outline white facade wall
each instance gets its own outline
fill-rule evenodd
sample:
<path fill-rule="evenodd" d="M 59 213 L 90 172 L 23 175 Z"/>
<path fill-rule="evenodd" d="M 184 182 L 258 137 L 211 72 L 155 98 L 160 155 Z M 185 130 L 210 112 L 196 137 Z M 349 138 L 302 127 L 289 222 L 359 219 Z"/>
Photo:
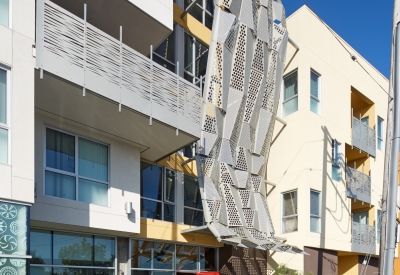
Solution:
<path fill-rule="evenodd" d="M 10 200 L 19 202 L 34 203 L 34 72 L 35 60 L 32 49 L 35 44 L 35 1 L 10 0 L 10 22 L 9 27 L 0 25 L 0 66 L 4 67 L 10 70 L 10 76 L 8 105 L 9 125 L 10 129 L 9 138 L 9 164 L 0 164 L 0 199 Z"/>
<path fill-rule="evenodd" d="M 358 54 L 343 41 L 343 47 L 323 23 L 307 8 L 303 6 L 287 20 L 289 35 L 301 49 L 285 69 L 286 74 L 298 68 L 298 111 L 283 118 L 288 124 L 277 136 L 283 125 L 277 122 L 273 139 L 277 137 L 272 145 L 268 164 L 267 179 L 277 185 L 269 194 L 268 201 L 276 233 L 280 237 L 287 238 L 287 242 L 302 249 L 307 246 L 339 251 L 351 251 L 351 200 L 346 196 L 345 171 L 342 167 L 342 181 L 332 180 L 332 152 L 331 141 L 336 138 L 342 145 L 342 156 L 345 157 L 345 144 L 351 144 L 351 87 L 355 88 L 375 103 L 375 117 L 370 117 L 376 127 L 377 115 L 386 120 L 388 96 L 379 85 L 388 90 L 388 81 Z M 298 190 L 298 232 L 282 234 L 282 192 Z M 376 159 L 370 158 L 370 167 L 372 179 L 371 204 L 378 210 L 382 187 L 384 152 L 376 149 Z M 320 191 L 322 204 L 321 233 L 310 232 L 310 189 Z M 321 75 L 321 113 L 318 115 L 310 111 L 310 74 L 311 68 Z M 286 264 L 292 269 L 303 270 L 305 255 L 289 255 L 282 253 L 275 253 L 272 258 L 273 262 Z M 359 62 L 367 69 L 371 76 L 366 73 L 361 66 L 352 60 L 345 48 L 356 55 Z M 287 63 L 293 56 L 295 49 L 288 45 Z M 282 95 L 277 115 L 282 116 Z M 378 244 L 373 254 L 379 251 Z"/>
<path fill-rule="evenodd" d="M 85 126 L 50 115 L 40 111 L 36 111 L 35 118 L 35 170 L 36 192 L 35 204 L 31 210 L 31 218 L 33 226 L 41 226 L 48 222 L 56 224 L 57 228 L 68 228 L 71 230 L 77 230 L 77 227 L 85 227 L 85 230 L 91 232 L 96 229 L 116 231 L 128 233 L 140 233 L 140 151 L 132 144 L 126 141 Z M 75 135 L 103 143 L 109 145 L 109 203 L 107 207 L 93 204 L 47 196 L 44 195 L 44 170 L 45 136 L 47 126 Z M 126 202 L 132 202 L 132 214 L 126 214 L 125 206 Z"/>

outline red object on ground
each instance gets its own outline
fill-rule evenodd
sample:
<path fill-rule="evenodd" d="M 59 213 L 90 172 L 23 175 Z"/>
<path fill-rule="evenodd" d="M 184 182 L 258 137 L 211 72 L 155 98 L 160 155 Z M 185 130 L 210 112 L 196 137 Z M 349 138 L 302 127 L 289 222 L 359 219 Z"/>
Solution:
<path fill-rule="evenodd" d="M 220 275 L 220 273 L 218 272 L 201 272 L 197 273 L 197 275 Z"/>

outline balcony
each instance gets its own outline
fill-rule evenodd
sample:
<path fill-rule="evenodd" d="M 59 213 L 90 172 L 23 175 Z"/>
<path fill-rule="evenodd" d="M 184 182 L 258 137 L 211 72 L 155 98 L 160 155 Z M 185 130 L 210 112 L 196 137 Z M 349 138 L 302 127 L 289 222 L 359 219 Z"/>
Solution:
<path fill-rule="evenodd" d="M 376 231 L 375 226 L 372 226 L 356 222 L 352 222 L 352 251 L 354 252 L 370 254 L 376 254 Z"/>
<path fill-rule="evenodd" d="M 371 177 L 355 169 L 346 166 L 346 186 L 347 196 L 354 199 L 367 203 L 371 204 Z"/>
<path fill-rule="evenodd" d="M 352 117 L 352 145 L 363 151 L 368 154 L 374 157 L 376 156 L 376 131 L 367 125 L 363 123 L 358 119 L 354 117 Z"/>
<path fill-rule="evenodd" d="M 38 0 L 37 5 L 37 24 L 36 28 L 37 48 L 37 68 L 35 83 L 35 106 L 37 110 L 102 131 L 131 142 L 141 149 L 141 157 L 154 161 L 158 160 L 199 139 L 201 130 L 200 121 L 202 101 L 201 92 L 199 88 L 167 70 L 123 43 L 48 0 Z"/>

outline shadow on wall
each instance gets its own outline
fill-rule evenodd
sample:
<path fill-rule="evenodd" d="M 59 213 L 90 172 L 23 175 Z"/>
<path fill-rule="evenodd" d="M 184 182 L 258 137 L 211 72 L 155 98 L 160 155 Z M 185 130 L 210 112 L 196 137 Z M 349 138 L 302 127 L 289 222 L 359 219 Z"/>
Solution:
<path fill-rule="evenodd" d="M 338 187 L 342 186 L 345 187 L 346 183 L 344 179 L 344 175 L 346 170 L 345 163 L 345 158 L 342 152 L 339 157 L 340 158 L 339 162 L 341 174 L 340 181 L 333 180 L 331 175 L 333 159 L 332 158 L 332 141 L 336 137 L 332 137 L 327 127 L 323 126 L 321 128 L 324 134 L 323 149 L 323 169 L 322 173 L 321 206 L 321 224 L 320 247 L 325 247 L 326 227 L 326 215 L 329 213 L 338 228 L 344 235 L 351 231 L 351 221 L 349 217 L 351 217 L 351 209 L 349 209 L 349 201 L 346 194 L 345 188 L 340 192 Z M 333 194 L 329 194 L 330 201 L 328 203 L 327 199 L 328 185 L 330 185 L 329 192 L 333 188 L 335 191 L 335 197 Z M 344 228 L 342 223 L 343 219 L 347 219 Z M 343 149 L 346 144 L 342 144 Z M 329 224 L 330 228 L 334 224 Z M 333 197 L 335 201 L 332 201 Z"/>

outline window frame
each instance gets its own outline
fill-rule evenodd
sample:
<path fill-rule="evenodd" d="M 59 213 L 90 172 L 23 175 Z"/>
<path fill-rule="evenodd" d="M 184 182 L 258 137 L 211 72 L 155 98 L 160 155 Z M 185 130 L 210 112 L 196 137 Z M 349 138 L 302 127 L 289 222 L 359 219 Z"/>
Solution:
<path fill-rule="evenodd" d="M 204 45 L 201 41 L 197 41 L 196 37 L 191 34 L 187 31 L 185 29 L 184 34 L 184 38 L 187 34 L 192 40 L 192 59 L 190 64 L 192 65 L 192 71 L 187 70 L 187 68 L 191 65 L 189 65 L 185 67 L 185 53 L 183 59 L 184 59 L 183 66 L 183 78 L 185 78 L 185 74 L 189 75 L 192 79 L 192 84 L 193 84 L 199 87 L 204 88 L 205 80 L 205 75 L 203 75 L 199 77 L 196 76 L 196 63 L 200 58 L 204 56 L 205 53 L 209 54 L 209 46 Z M 196 42 L 207 48 L 207 51 L 205 51 L 200 55 L 197 58 L 196 53 Z M 185 47 L 187 45 L 184 45 L 184 49 Z M 186 81 L 190 82 L 189 80 Z"/>
<path fill-rule="evenodd" d="M 198 0 L 196 4 L 196 7 L 200 9 L 202 14 L 202 21 L 200 23 L 207 28 L 209 28 L 206 25 L 206 14 L 209 15 L 214 21 L 214 16 L 211 12 L 207 10 L 207 0 Z M 189 10 L 189 14 L 194 17 L 190 12 Z M 185 3 L 184 5 L 184 11 L 185 9 Z M 201 2 L 201 4 L 198 3 Z"/>
<path fill-rule="evenodd" d="M 310 189 L 310 205 L 311 203 L 311 192 L 318 193 L 318 200 L 319 216 L 317 215 L 311 214 L 311 204 L 310 207 L 310 232 L 317 233 L 317 234 L 321 234 L 321 229 L 322 211 L 322 202 L 321 193 L 323 192 L 314 189 Z M 313 231 L 311 229 L 311 218 L 318 218 L 319 220 L 319 232 Z"/>
<path fill-rule="evenodd" d="M 377 116 L 377 127 L 376 131 L 377 141 L 377 149 L 381 151 L 384 151 L 384 139 L 383 135 L 384 129 L 384 119 L 379 116 Z M 378 129 L 379 129 L 378 125 L 381 121 L 382 125 L 381 123 L 382 136 L 379 136 L 379 132 Z M 381 141 L 381 148 L 379 148 L 378 141 Z"/>
<path fill-rule="evenodd" d="M 296 98 L 298 99 L 299 97 L 298 85 L 299 77 L 299 68 L 296 68 L 294 69 L 285 75 L 284 75 L 282 79 L 281 92 L 282 103 L 281 104 L 281 117 L 285 117 L 290 115 L 298 111 L 298 100 L 297 103 L 297 110 L 292 112 L 292 113 L 285 115 L 284 112 L 284 104 Z M 285 78 L 287 78 L 293 75 L 294 74 L 296 74 L 296 83 L 297 87 L 296 94 L 292 96 L 289 98 L 285 99 Z"/>
<path fill-rule="evenodd" d="M 318 113 L 316 113 L 311 110 L 311 102 L 310 105 L 310 111 L 316 114 L 321 116 L 321 89 L 322 91 L 321 85 L 322 81 L 321 80 L 322 75 L 312 68 L 310 70 L 310 99 L 313 99 L 317 101 L 318 103 Z M 318 78 L 318 98 L 311 94 L 311 74 L 315 74 Z"/>
<path fill-rule="evenodd" d="M 299 227 L 299 221 L 298 216 L 299 216 L 298 202 L 298 189 L 294 189 L 292 190 L 286 191 L 281 193 L 281 216 L 280 221 L 281 219 L 281 233 L 283 234 L 285 234 L 297 232 L 299 231 L 298 225 Z M 296 214 L 290 215 L 288 216 L 284 216 L 284 195 L 290 193 L 294 193 L 292 192 L 296 192 L 296 198 L 297 196 L 296 203 Z M 293 231 L 287 232 L 284 231 L 284 219 L 290 218 L 292 217 L 297 217 L 297 230 Z"/>
<path fill-rule="evenodd" d="M 172 221 L 172 223 L 176 223 L 177 219 L 177 210 L 176 212 L 177 206 L 177 180 L 176 173 L 178 172 L 170 168 L 164 166 L 160 166 L 146 161 L 140 160 L 140 162 L 147 163 L 147 164 L 161 168 L 162 174 L 162 193 L 161 195 L 162 199 L 161 201 L 159 200 L 146 197 L 140 195 L 140 200 L 145 200 L 152 201 L 157 203 L 161 203 L 161 213 L 162 219 L 161 217 L 160 221 L 171 222 L 164 219 L 165 213 L 164 209 L 165 210 L 164 206 L 165 204 L 174 206 L 174 221 Z M 166 200 L 166 191 L 165 193 L 166 185 L 167 181 L 166 183 L 167 175 L 166 177 L 167 170 L 172 170 L 175 174 L 174 186 L 175 192 L 175 200 L 176 201 L 172 202 Z M 150 218 L 144 217 L 140 214 L 140 217 L 143 218 L 148 219 L 152 219 Z M 142 211 L 142 204 L 140 207 L 140 212 Z M 139 187 L 142 188 L 142 186 Z"/>
<path fill-rule="evenodd" d="M 195 226 L 200 226 L 205 225 L 205 218 L 203 204 L 201 209 L 193 207 L 187 206 L 185 206 L 184 200 L 185 186 L 184 188 L 185 183 L 185 179 L 184 181 L 185 175 L 190 177 L 197 178 L 191 175 L 185 174 L 183 172 L 183 202 L 182 200 L 183 212 L 182 211 L 183 216 L 182 223 L 186 225 Z M 202 225 L 185 224 L 185 209 L 189 209 L 194 211 L 198 211 L 203 213 Z M 199 181 L 197 181 L 199 187 L 199 191 L 200 189 Z M 201 194 L 200 195 L 201 197 Z"/>
<path fill-rule="evenodd" d="M 0 63 L 0 70 L 6 71 L 6 122 L 5 124 L 0 122 L 0 129 L 3 129 L 7 131 L 7 162 L 5 163 L 1 163 L 0 161 L 0 164 L 7 165 L 11 165 L 11 68 Z"/>
<path fill-rule="evenodd" d="M 110 189 L 111 185 L 110 178 L 110 170 L 111 166 L 110 161 L 110 151 L 111 145 L 104 142 L 75 133 L 54 127 L 49 125 L 45 125 L 44 130 L 44 137 L 43 160 L 44 160 L 43 167 L 43 196 L 52 198 L 63 199 L 69 201 L 73 201 L 92 205 L 96 205 L 102 207 L 106 207 L 110 208 Z M 108 182 L 104 182 L 96 179 L 86 178 L 88 177 L 79 176 L 79 158 L 78 156 L 79 152 L 78 147 L 79 149 L 79 138 L 81 138 L 100 144 L 107 146 L 107 155 L 108 165 L 107 170 Z M 49 167 L 47 167 L 47 156 L 46 152 L 47 148 L 47 128 L 64 134 L 70 135 L 74 137 L 75 147 L 74 153 L 75 155 L 75 173 L 73 173 Z M 68 176 L 75 177 L 75 200 L 53 196 L 44 194 L 46 190 L 45 186 L 46 184 L 45 179 L 46 175 L 46 171 L 60 174 Z M 104 184 L 108 185 L 107 186 L 107 205 L 102 205 L 91 203 L 84 202 L 79 200 L 79 179 L 82 179 Z"/>

